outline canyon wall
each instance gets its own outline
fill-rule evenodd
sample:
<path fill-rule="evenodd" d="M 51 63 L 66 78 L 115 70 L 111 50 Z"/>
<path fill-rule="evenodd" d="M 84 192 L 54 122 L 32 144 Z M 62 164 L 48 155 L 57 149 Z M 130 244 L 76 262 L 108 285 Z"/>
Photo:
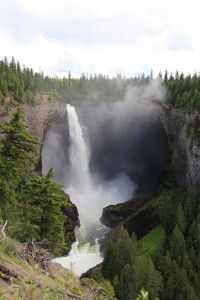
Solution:
<path fill-rule="evenodd" d="M 183 187 L 189 187 L 194 186 L 199 187 L 200 185 L 200 138 L 198 135 L 197 131 L 200 126 L 199 122 L 200 114 L 196 112 L 192 114 L 185 113 L 182 109 L 172 109 L 164 108 L 160 116 L 160 120 L 164 127 L 167 134 L 171 152 L 171 161 L 172 169 L 176 178 L 178 184 Z"/>
<path fill-rule="evenodd" d="M 188 114 L 180 109 L 170 109 L 163 107 L 159 114 L 159 119 L 165 129 L 169 142 L 171 154 L 171 164 L 178 184 L 183 187 L 200 186 L 200 143 L 197 138 L 192 137 L 188 129 L 189 124 L 194 124 L 195 119 L 197 116 L 200 120 L 200 113 Z M 43 140 L 45 132 L 49 124 L 53 121 L 57 121 L 63 117 L 66 111 L 66 105 L 63 101 L 48 100 L 48 95 L 43 94 L 41 101 L 33 105 L 23 104 L 22 106 L 24 110 L 25 119 L 25 123 L 29 126 L 31 133 L 37 136 L 42 140 Z M 0 123 L 7 119 L 6 107 L 1 106 L 0 117 Z M 11 113 L 16 109 L 14 106 L 9 109 Z M 200 124 L 196 124 L 197 127 L 200 126 Z"/>
<path fill-rule="evenodd" d="M 38 136 L 42 141 L 44 136 L 45 130 L 46 130 L 49 123 L 56 120 L 60 118 L 65 114 L 66 110 L 66 105 L 64 102 L 44 99 L 41 103 L 39 103 L 36 105 L 26 105 L 28 104 L 23 105 L 24 113 L 25 117 L 25 121 L 28 125 L 30 129 L 31 133 L 37 136 Z"/>
<path fill-rule="evenodd" d="M 66 103 L 56 100 L 48 100 L 48 95 L 43 95 L 42 100 L 37 102 L 34 104 L 23 104 L 21 105 L 24 111 L 24 121 L 28 126 L 30 128 L 30 132 L 34 135 L 35 135 L 41 140 L 43 140 L 44 134 L 50 122 L 57 120 L 63 116 L 65 114 L 66 110 Z M 5 106 L 1 106 L 0 109 L 1 109 L 0 114 L 0 124 L 4 121 L 9 118 L 8 111 L 8 110 Z M 11 106 L 9 109 L 9 114 L 11 114 L 16 110 L 16 106 Z"/>

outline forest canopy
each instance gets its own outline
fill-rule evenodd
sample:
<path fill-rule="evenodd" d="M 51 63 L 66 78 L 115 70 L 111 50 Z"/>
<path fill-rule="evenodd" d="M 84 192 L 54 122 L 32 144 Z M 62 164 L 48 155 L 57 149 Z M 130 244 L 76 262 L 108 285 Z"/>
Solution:
<path fill-rule="evenodd" d="M 19 61 L 16 62 L 14 56 L 9 63 L 6 56 L 3 60 L 0 61 L 0 100 L 2 104 L 9 100 L 11 103 L 15 101 L 19 103 L 28 103 L 33 104 L 41 100 L 41 95 L 44 94 L 48 95 L 48 100 L 56 99 L 75 104 L 80 103 L 86 100 L 103 101 L 113 101 L 122 100 L 127 92 L 127 88 L 131 86 L 142 86 L 146 85 L 152 80 L 159 79 L 167 91 L 166 102 L 170 106 L 176 108 L 182 108 L 189 113 L 200 109 L 200 77 L 197 73 L 190 75 L 179 74 L 178 71 L 173 75 L 165 71 L 165 75 L 160 73 L 155 77 L 153 75 L 153 70 L 150 75 L 143 74 L 127 78 L 119 74 L 111 78 L 101 74 L 87 75 L 83 74 L 78 78 L 74 78 L 69 70 L 68 75 L 62 78 L 45 76 L 42 72 L 34 72 L 33 69 L 20 65 Z"/>

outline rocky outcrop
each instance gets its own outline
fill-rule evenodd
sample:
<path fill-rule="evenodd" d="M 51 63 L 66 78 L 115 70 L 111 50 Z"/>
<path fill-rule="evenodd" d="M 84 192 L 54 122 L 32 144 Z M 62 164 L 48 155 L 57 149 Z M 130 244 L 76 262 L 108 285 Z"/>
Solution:
<path fill-rule="evenodd" d="M 191 137 L 190 133 L 188 129 L 191 123 L 194 126 L 195 119 L 200 116 L 198 113 L 190 114 L 185 113 L 182 109 L 172 109 L 164 108 L 160 116 L 160 119 L 164 127 L 168 137 L 171 153 L 171 161 L 172 169 L 176 178 L 178 184 L 183 187 L 189 187 L 193 186 L 200 187 L 200 147 L 197 139 Z"/>
<path fill-rule="evenodd" d="M 129 201 L 115 205 L 111 205 L 103 209 L 103 213 L 101 218 L 101 222 L 108 227 L 113 228 L 121 224 L 128 230 L 130 235 L 134 231 L 137 236 L 139 240 L 153 228 L 155 227 L 158 221 L 154 213 L 153 206 L 152 208 L 151 203 L 155 197 L 160 193 L 161 187 L 156 190 L 148 193 L 141 196 L 135 198 Z M 110 237 L 110 232 L 107 236 Z"/>
<path fill-rule="evenodd" d="M 114 211 L 113 209 L 114 205 L 110 205 L 104 208 L 103 207 L 102 215 L 100 219 L 103 224 L 108 227 L 113 228 L 115 227 L 127 217 L 124 215 L 119 211 Z"/>
<path fill-rule="evenodd" d="M 63 214 L 68 218 L 65 221 L 65 229 L 66 227 L 65 234 L 65 240 L 68 246 L 68 251 L 65 253 L 62 254 L 68 254 L 70 250 L 72 243 L 74 243 L 76 240 L 74 229 L 80 226 L 78 211 L 76 207 L 72 202 L 70 206 L 63 206 L 62 209 Z"/>

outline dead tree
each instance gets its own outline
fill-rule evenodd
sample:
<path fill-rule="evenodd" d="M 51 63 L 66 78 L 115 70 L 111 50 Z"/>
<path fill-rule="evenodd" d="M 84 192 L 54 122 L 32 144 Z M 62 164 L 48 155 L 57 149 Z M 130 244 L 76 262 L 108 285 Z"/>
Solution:
<path fill-rule="evenodd" d="M 40 242 L 36 242 L 35 239 L 32 239 L 26 243 L 25 246 L 25 247 L 20 254 L 21 258 L 27 262 L 32 265 L 37 264 L 39 264 L 41 268 L 48 272 L 51 272 L 50 267 L 51 262 L 54 257 L 54 255 L 48 250 L 41 248 L 41 246 L 39 245 L 46 243 L 47 241 L 48 240 L 44 239 Z"/>
<path fill-rule="evenodd" d="M 5 225 L 2 225 L 0 226 L 2 235 L 3 235 L 3 237 L 0 241 L 1 242 L 6 239 L 5 228 L 7 224 L 7 219 L 4 224 Z"/>

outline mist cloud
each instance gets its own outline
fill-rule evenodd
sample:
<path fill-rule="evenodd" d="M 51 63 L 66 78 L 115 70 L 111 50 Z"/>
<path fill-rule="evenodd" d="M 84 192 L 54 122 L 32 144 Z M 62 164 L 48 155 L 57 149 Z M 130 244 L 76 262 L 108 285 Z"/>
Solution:
<path fill-rule="evenodd" d="M 160 111 L 159 106 L 155 101 L 163 101 L 165 97 L 165 90 L 159 80 L 155 80 L 150 82 L 146 87 L 128 87 L 125 92 L 123 99 L 119 102 L 102 103 L 96 94 L 97 101 L 88 101 L 83 103 L 82 106 L 76 108 L 84 134 L 86 142 L 89 146 L 90 152 L 90 169 L 93 179 L 98 184 L 104 184 L 114 180 L 122 173 L 135 183 L 137 193 L 143 193 L 156 187 L 160 177 L 168 163 L 168 144 L 166 135 L 162 126 L 158 124 L 157 120 Z M 53 162 L 56 173 L 56 178 L 68 187 L 70 180 L 69 156 L 69 136 L 67 116 L 48 131 L 45 139 L 43 151 L 46 168 L 50 167 Z M 118 85 L 119 92 L 125 87 Z"/>
<path fill-rule="evenodd" d="M 138 192 L 150 190 L 157 185 L 159 178 L 168 162 L 168 147 L 166 135 L 162 126 L 156 125 L 160 111 L 160 106 L 156 103 L 165 100 L 166 91 L 159 80 L 153 80 L 145 87 L 135 87 L 129 86 L 126 90 L 124 98 L 120 101 L 111 103 L 99 102 L 89 102 L 81 106 L 78 110 L 83 126 L 87 128 L 91 149 L 91 156 L 90 167 L 95 176 L 108 180 L 116 176 L 121 172 L 126 174 L 134 181 L 138 187 Z"/>

